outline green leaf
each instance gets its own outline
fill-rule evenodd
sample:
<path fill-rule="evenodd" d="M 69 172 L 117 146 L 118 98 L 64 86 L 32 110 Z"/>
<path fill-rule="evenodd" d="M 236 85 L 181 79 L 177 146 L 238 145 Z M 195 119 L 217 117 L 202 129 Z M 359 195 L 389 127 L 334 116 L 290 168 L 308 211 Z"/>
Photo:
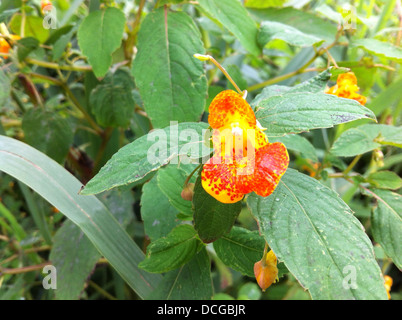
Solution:
<path fill-rule="evenodd" d="M 134 112 L 135 103 L 132 95 L 132 91 L 135 88 L 134 81 L 128 68 L 122 68 L 108 74 L 97 87 L 91 92 L 90 101 L 92 111 L 95 116 L 98 124 L 107 127 L 127 127 Z"/>
<path fill-rule="evenodd" d="M 150 275 L 137 267 L 138 263 L 145 257 L 141 250 L 134 242 L 102 203 L 94 196 L 81 196 L 77 194 L 82 184 L 62 167 L 42 153 L 21 142 L 4 136 L 0 136 L 0 170 L 20 180 L 38 193 L 65 215 L 81 229 L 92 243 L 140 297 L 147 297 L 156 287 L 162 278 L 155 275 Z"/>
<path fill-rule="evenodd" d="M 21 182 L 19 180 L 18 183 L 24 197 L 30 213 L 35 223 L 44 239 L 48 245 L 52 245 L 52 238 L 49 229 L 48 223 L 47 223 L 43 206 L 43 200 L 36 195 L 32 194 L 28 187 Z"/>
<path fill-rule="evenodd" d="M 197 235 L 197 233 L 191 225 L 183 224 L 174 228 L 166 237 L 155 240 L 147 247 L 147 251 L 146 258 L 139 265 L 140 268 L 152 273 L 161 273 L 170 271 L 178 268 L 190 261 L 199 250 L 202 244 Z"/>
<path fill-rule="evenodd" d="M 374 112 L 376 116 L 380 115 L 385 109 L 391 107 L 397 103 L 402 100 L 402 91 L 398 89 L 402 87 L 402 78 L 399 78 L 383 90 L 371 100 L 371 102 L 366 106 Z"/>
<path fill-rule="evenodd" d="M 260 9 L 272 7 L 281 7 L 287 1 L 285 0 L 246 0 L 244 5 L 249 8 L 253 8 Z"/>
<path fill-rule="evenodd" d="M 402 179 L 395 173 L 391 171 L 378 171 L 380 172 L 375 172 L 370 174 L 367 179 L 367 181 L 377 188 L 384 189 L 394 189 L 392 190 L 398 189 L 402 187 Z"/>
<path fill-rule="evenodd" d="M 282 137 L 278 137 L 270 138 L 269 141 L 270 143 L 277 142 L 281 142 L 285 145 L 287 149 L 300 153 L 303 158 L 309 159 L 314 162 L 318 162 L 316 151 L 313 145 L 304 137 L 299 135 L 295 135 L 291 134 L 292 135 L 287 135 Z"/>
<path fill-rule="evenodd" d="M 262 294 L 261 290 L 256 283 L 249 282 L 242 285 L 239 289 L 238 296 L 238 300 L 260 300 Z"/>
<path fill-rule="evenodd" d="M 380 244 L 386 253 L 394 262 L 399 269 L 402 269 L 402 196 L 394 192 L 383 190 L 372 190 L 377 201 L 377 206 L 373 211 L 371 217 L 372 229 L 374 240 Z"/>
<path fill-rule="evenodd" d="M 117 8 L 109 7 L 103 10 L 91 12 L 82 22 L 78 31 L 78 43 L 83 53 L 87 58 L 94 71 L 95 75 L 99 78 L 103 77 L 107 72 L 112 63 L 112 53 L 120 47 L 123 35 L 125 23 L 125 14 Z"/>
<path fill-rule="evenodd" d="M 158 175 L 157 179 L 159 188 L 168 198 L 170 202 L 179 212 L 192 217 L 192 201 L 185 200 L 181 197 L 181 193 L 183 189 L 184 183 L 188 176 L 194 168 L 194 166 L 190 166 L 190 169 L 185 170 L 185 169 L 181 168 L 186 166 L 177 167 L 177 165 L 169 165 L 164 168 L 158 171 Z M 194 175 L 190 182 L 194 183 L 195 181 Z"/>
<path fill-rule="evenodd" d="M 35 38 L 41 43 L 45 43 L 48 38 L 50 33 L 49 29 L 45 29 L 43 26 L 43 18 L 36 16 L 28 15 L 25 19 L 24 37 L 30 37 Z M 21 31 L 22 15 L 18 13 L 13 16 L 11 20 L 9 25 L 11 30 L 14 34 L 21 35 Z"/>
<path fill-rule="evenodd" d="M 367 124 L 354 128 L 352 128 L 342 133 L 340 137 L 335 141 L 330 152 L 337 156 L 351 157 L 368 152 L 380 147 L 382 144 L 393 145 L 397 146 L 400 141 L 402 144 L 402 127 L 397 127 L 381 124 Z"/>
<path fill-rule="evenodd" d="M 73 141 L 73 132 L 68 121 L 52 111 L 47 111 L 42 109 L 34 108 L 27 111 L 24 115 L 22 123 L 22 128 L 24 131 L 26 142 L 37 149 L 45 153 L 59 163 L 63 162 Z"/>
<path fill-rule="evenodd" d="M 261 54 L 261 50 L 257 43 L 257 36 L 258 30 L 256 24 L 245 9 L 238 0 L 199 0 L 199 5 L 210 15 L 215 18 L 238 39 L 245 49 L 254 55 L 257 56 Z"/>
<path fill-rule="evenodd" d="M 138 181 L 144 177 L 149 173 L 156 170 L 172 161 L 173 164 L 181 156 L 181 162 L 191 159 L 197 159 L 208 155 L 212 151 L 204 145 L 204 135 L 208 127 L 207 123 L 182 123 L 177 125 L 153 131 L 147 135 L 141 137 L 120 149 L 106 164 L 94 178 L 88 182 L 80 194 L 96 194 L 115 187 Z"/>
<path fill-rule="evenodd" d="M 178 212 L 176 208 L 172 206 L 169 200 L 160 189 L 157 182 L 157 176 L 154 176 L 152 180 L 145 184 L 142 189 L 141 206 L 141 215 L 144 225 L 145 232 L 152 241 L 162 237 L 166 237 L 171 230 L 181 222 L 176 216 Z"/>
<path fill-rule="evenodd" d="M 30 37 L 26 37 L 17 41 L 17 53 L 18 59 L 20 62 L 24 60 L 31 52 L 39 47 L 39 41 L 35 38 Z"/>
<path fill-rule="evenodd" d="M 89 275 L 94 268 L 96 263 L 101 256 L 97 249 L 93 245 L 78 226 L 68 220 L 56 233 L 54 237 L 54 243 L 49 258 L 52 263 L 57 269 L 57 288 L 55 291 L 56 298 L 62 300 L 75 300 L 79 299 L 80 295 L 83 290 Z"/>
<path fill-rule="evenodd" d="M 390 43 L 381 41 L 375 39 L 371 39 L 365 38 L 367 39 L 360 39 L 354 40 L 351 44 L 351 46 L 360 47 L 372 54 L 380 57 L 384 57 L 398 62 L 402 62 L 402 48 L 397 47 Z"/>
<path fill-rule="evenodd" d="M 292 45 L 306 47 L 310 46 L 317 45 L 326 40 L 324 40 L 312 35 L 306 34 L 288 25 L 277 22 L 271 21 L 265 21 L 261 23 L 260 30 L 258 36 L 258 42 L 262 47 L 272 40 L 279 39 L 284 41 Z"/>
<path fill-rule="evenodd" d="M 301 32 L 305 34 L 314 36 L 320 39 L 325 39 L 329 43 L 334 41 L 337 30 L 336 25 L 317 16 L 317 15 L 290 7 L 283 8 L 251 9 L 247 10 L 260 22 L 265 21 L 278 22 L 292 27 L 297 29 Z"/>
<path fill-rule="evenodd" d="M 329 100 L 329 104 L 330 108 L 325 104 L 329 95 L 322 93 L 332 75 L 345 72 L 344 68 L 329 68 L 316 76 L 293 87 L 275 85 L 264 88 L 260 94 L 256 96 L 251 105 L 255 110 L 257 118 L 263 126 L 268 127 L 267 135 L 271 137 L 275 137 L 291 133 L 296 133 L 320 127 L 330 127 L 337 124 L 354 120 L 361 118 L 375 118 L 371 111 L 352 100 L 339 98 L 333 96 Z"/>
<path fill-rule="evenodd" d="M 56 233 L 50 256 L 50 260 L 57 270 L 57 288 L 55 291 L 56 298 L 62 300 L 68 300 L 79 299 L 80 295 L 84 289 L 85 285 L 89 278 L 92 270 L 95 268 L 97 262 L 101 256 L 99 252 L 83 233 L 78 226 L 67 220 L 63 225 Z M 123 192 L 117 189 L 103 195 L 102 201 L 107 204 L 111 212 L 122 226 L 126 226 L 133 214 L 132 205 L 134 201 L 129 190 Z"/>
<path fill-rule="evenodd" d="M 322 93 L 297 92 L 293 93 L 288 91 L 281 95 L 271 96 L 265 99 L 260 99 L 257 104 L 253 103 L 255 107 L 257 120 L 267 129 L 266 133 L 268 137 L 275 137 L 287 134 L 307 131 L 318 128 L 328 128 L 338 124 L 344 123 L 364 118 L 375 119 L 374 114 L 355 100 L 340 98 L 333 95 Z"/>
<path fill-rule="evenodd" d="M 173 271 L 168 272 L 164 277 L 158 288 L 153 292 L 149 299 L 156 300 L 210 300 L 213 294 L 210 266 L 210 261 L 206 249 L 204 248 L 199 252 L 185 265 Z"/>
<path fill-rule="evenodd" d="M 350 209 L 338 196 L 335 192 L 313 179 L 292 169 L 288 169 L 272 195 L 265 198 L 252 194 L 248 197 L 247 202 L 260 227 L 261 232 L 279 260 L 284 262 L 289 271 L 293 274 L 304 288 L 308 289 L 313 299 L 387 299 L 380 268 L 375 259 L 372 245 L 361 224 L 353 215 Z"/>
<path fill-rule="evenodd" d="M 161 8 L 147 15 L 141 26 L 138 37 L 138 51 L 133 66 L 133 74 L 147 113 L 151 120 L 154 127 L 161 128 L 168 126 L 171 121 L 199 121 L 204 110 L 205 100 L 207 89 L 207 84 L 202 62 L 192 56 L 196 53 L 204 53 L 205 50 L 202 43 L 200 33 L 191 18 L 183 12 L 171 12 L 164 8 Z"/>
<path fill-rule="evenodd" d="M 200 177 L 197 178 L 194 189 L 193 203 L 194 211 L 194 219 L 195 227 L 202 241 L 206 243 L 213 242 L 231 230 L 242 208 L 241 201 L 230 204 L 221 203 L 206 192 L 202 186 Z"/>
<path fill-rule="evenodd" d="M 257 231 L 250 231 L 246 229 L 234 226 L 230 232 L 214 242 L 213 245 L 217 255 L 226 265 L 239 272 L 250 277 L 254 277 L 254 264 L 262 259 L 265 244 L 265 240 L 261 237 Z"/>
<path fill-rule="evenodd" d="M 68 32 L 59 36 L 55 42 L 53 46 L 52 55 L 53 53 L 53 60 L 59 60 L 66 51 L 66 47 L 71 40 L 73 36 L 77 31 L 77 27 L 73 27 L 69 26 L 70 27 L 65 29 L 69 30 Z"/>

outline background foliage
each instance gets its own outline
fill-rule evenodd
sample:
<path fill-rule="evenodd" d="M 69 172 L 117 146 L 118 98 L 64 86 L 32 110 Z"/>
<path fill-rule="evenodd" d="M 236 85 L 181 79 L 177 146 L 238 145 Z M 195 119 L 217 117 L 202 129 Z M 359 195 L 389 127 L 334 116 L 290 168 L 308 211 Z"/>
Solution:
<path fill-rule="evenodd" d="M 54 0 L 52 12 L 42 11 L 40 0 L 3 0 L 0 4 L 1 37 L 11 48 L 7 51 L 0 50 L 0 231 L 0 299 L 387 299 L 383 275 L 393 277 L 392 299 L 401 299 L 402 233 L 402 152 L 402 70 L 402 8 L 400 0 L 320 1 L 200 0 L 196 1 L 164 0 L 143 1 Z M 194 53 L 211 55 L 221 63 L 242 90 L 248 90 L 248 99 L 271 142 L 282 141 L 290 152 L 290 167 L 272 195 L 264 199 L 251 193 L 245 201 L 230 205 L 221 204 L 202 189 L 197 170 L 190 182 L 195 184 L 193 202 L 187 201 L 180 196 L 184 182 L 197 165 L 168 163 L 176 156 L 190 144 L 183 140 L 177 145 L 170 144 L 160 163 L 148 163 L 146 156 L 156 134 L 152 129 L 161 128 L 167 136 L 191 128 L 199 135 L 201 156 L 208 156 L 211 150 L 203 141 L 202 130 L 207 128 L 209 102 L 221 91 L 234 88 L 219 70 L 194 58 Z M 262 256 L 266 240 L 277 256 L 280 281 L 262 293 L 254 279 L 253 266 Z M 350 70 L 356 74 L 361 94 L 368 98 L 365 108 L 356 101 L 325 94 L 325 87 L 335 85 L 337 76 Z M 43 290 L 41 270 L 50 263 L 57 267 L 57 290 Z M 342 284 L 349 265 L 357 271 L 357 288 L 345 288 Z"/>

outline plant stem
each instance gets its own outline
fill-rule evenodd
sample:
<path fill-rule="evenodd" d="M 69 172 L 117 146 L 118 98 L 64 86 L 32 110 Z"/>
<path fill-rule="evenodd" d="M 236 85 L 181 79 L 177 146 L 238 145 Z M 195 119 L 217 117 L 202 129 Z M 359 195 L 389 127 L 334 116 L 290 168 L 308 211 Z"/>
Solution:
<path fill-rule="evenodd" d="M 184 183 L 184 189 L 187 186 L 191 178 L 194 174 L 202 165 L 203 164 L 199 164 L 189 175 L 186 179 Z"/>
<path fill-rule="evenodd" d="M 45 80 L 52 82 L 56 85 L 60 86 L 63 90 L 65 94 L 70 100 L 75 107 L 80 110 L 89 123 L 96 132 L 97 134 L 102 136 L 104 134 L 104 130 L 98 126 L 91 116 L 87 111 L 81 104 L 69 88 L 67 84 L 55 78 L 50 77 L 45 75 L 34 73 L 29 73 L 30 76 L 33 77 Z"/>
<path fill-rule="evenodd" d="M 116 298 L 99 286 L 94 282 L 91 279 L 89 282 L 89 285 L 93 288 L 99 293 L 110 300 L 117 300 L 117 298 Z"/>
<path fill-rule="evenodd" d="M 303 66 L 296 70 L 281 76 L 276 77 L 255 85 L 251 86 L 247 89 L 249 92 L 257 90 L 262 88 L 266 86 L 274 84 L 290 78 L 294 76 L 305 72 L 311 71 L 307 69 L 317 58 L 321 56 L 325 53 L 327 52 L 338 43 L 338 40 L 341 34 L 342 29 L 339 29 L 335 38 L 334 42 L 327 46 L 328 47 L 323 47 L 317 51 L 315 52 L 314 56 L 303 65 Z M 336 66 L 336 61 L 335 64 Z"/>
<path fill-rule="evenodd" d="M 209 55 L 205 55 L 195 54 L 194 57 L 202 61 L 210 61 L 217 67 L 218 67 L 225 76 L 232 84 L 238 92 L 239 94 L 243 95 L 244 93 L 238 86 L 225 69 L 220 63 L 211 56 Z"/>
<path fill-rule="evenodd" d="M 41 264 L 24 267 L 8 269 L 9 268 L 0 268 L 0 275 L 3 274 L 20 274 L 29 272 L 43 269 L 46 266 L 51 264 L 51 262 L 43 262 L 45 263 L 41 263 Z"/>
<path fill-rule="evenodd" d="M 348 174 L 354 167 L 360 159 L 362 156 L 362 154 L 361 154 L 357 156 L 356 156 L 346 169 L 344 170 L 343 175 L 345 176 L 349 175 Z"/>
<path fill-rule="evenodd" d="M 92 67 L 88 66 L 70 66 L 60 65 L 56 63 L 54 63 L 43 61 L 38 60 L 30 58 L 26 58 L 25 61 L 29 64 L 33 64 L 42 67 L 52 69 L 71 71 L 83 72 L 92 71 Z"/>
<path fill-rule="evenodd" d="M 110 127 L 105 130 L 104 131 L 101 136 L 102 137 L 102 141 L 94 162 L 93 169 L 94 167 L 95 172 L 97 172 L 99 168 L 100 163 L 102 159 L 106 148 L 114 129 Z"/>

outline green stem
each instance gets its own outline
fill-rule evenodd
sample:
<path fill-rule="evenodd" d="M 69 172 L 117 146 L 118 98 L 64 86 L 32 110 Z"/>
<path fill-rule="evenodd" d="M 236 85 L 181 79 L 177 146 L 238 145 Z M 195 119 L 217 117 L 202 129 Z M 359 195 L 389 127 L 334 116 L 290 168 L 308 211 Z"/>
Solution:
<path fill-rule="evenodd" d="M 62 70 L 69 71 L 85 72 L 92 71 L 92 67 L 88 66 L 70 66 L 60 65 L 56 63 L 54 63 L 43 61 L 38 60 L 30 58 L 26 58 L 25 61 L 29 64 L 33 64 L 42 67 L 52 69 Z"/>
<path fill-rule="evenodd" d="M 202 61 L 211 61 L 214 65 L 220 69 L 220 70 L 225 76 L 232 84 L 238 92 L 239 94 L 243 95 L 244 93 L 238 86 L 225 69 L 220 63 L 211 56 L 209 55 L 205 55 L 195 54 L 194 57 Z"/>
<path fill-rule="evenodd" d="M 360 155 L 356 156 L 346 169 L 344 170 L 343 175 L 345 176 L 349 175 L 348 174 L 354 167 L 360 159 L 362 157 L 361 153 Z"/>
<path fill-rule="evenodd" d="M 199 164 L 190 174 L 186 179 L 184 183 L 184 189 L 187 186 L 190 180 L 194 174 L 202 165 L 203 164 Z"/>
<path fill-rule="evenodd" d="M 249 92 L 257 90 L 265 87 L 282 81 L 302 73 L 312 71 L 308 69 L 307 69 L 317 58 L 321 56 L 328 51 L 337 44 L 342 30 L 338 30 L 338 31 L 336 36 L 334 42 L 327 46 L 328 47 L 323 47 L 317 51 L 316 52 L 312 58 L 306 62 L 303 66 L 296 70 L 281 76 L 276 77 L 255 85 L 251 86 L 247 89 Z"/>
<path fill-rule="evenodd" d="M 117 300 L 117 298 L 116 298 L 99 286 L 94 282 L 91 279 L 89 282 L 89 285 L 93 288 L 99 293 L 105 297 L 110 300 Z"/>
<path fill-rule="evenodd" d="M 106 148 L 114 129 L 115 128 L 107 128 L 103 133 L 101 136 L 102 137 L 102 141 L 99 149 L 95 159 L 93 169 L 94 167 L 95 172 L 97 172 L 99 168 L 100 163 L 102 159 Z"/>

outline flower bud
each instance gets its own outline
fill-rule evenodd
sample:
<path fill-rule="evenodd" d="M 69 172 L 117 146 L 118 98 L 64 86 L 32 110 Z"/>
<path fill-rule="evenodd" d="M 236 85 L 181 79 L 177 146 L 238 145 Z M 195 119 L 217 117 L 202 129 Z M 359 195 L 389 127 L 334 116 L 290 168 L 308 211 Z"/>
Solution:
<path fill-rule="evenodd" d="M 194 192 L 194 183 L 188 183 L 183 189 L 181 193 L 181 197 L 185 200 L 190 201 L 192 201 L 193 196 Z"/>
<path fill-rule="evenodd" d="M 277 258 L 272 250 L 266 253 L 264 257 L 254 265 L 254 273 L 258 284 L 263 292 L 269 287 L 275 282 L 279 280 L 278 277 Z"/>
<path fill-rule="evenodd" d="M 373 159 L 377 166 L 380 168 L 384 166 L 384 155 L 381 149 L 375 149 L 373 152 Z"/>

